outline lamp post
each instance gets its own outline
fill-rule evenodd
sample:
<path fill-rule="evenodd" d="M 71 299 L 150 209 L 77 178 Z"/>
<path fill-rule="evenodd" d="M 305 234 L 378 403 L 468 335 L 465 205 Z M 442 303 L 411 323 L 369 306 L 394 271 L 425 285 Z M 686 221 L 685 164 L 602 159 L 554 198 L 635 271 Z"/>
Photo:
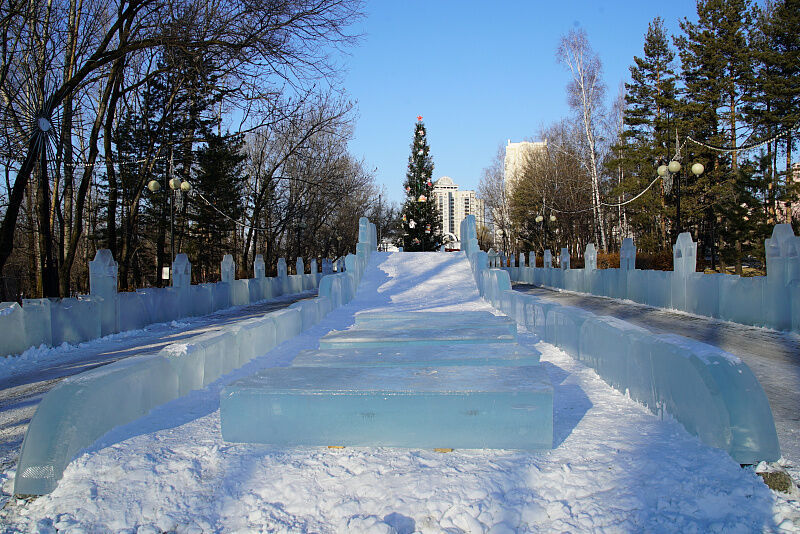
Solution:
<path fill-rule="evenodd" d="M 181 195 L 181 201 L 183 195 L 191 191 L 191 184 L 187 181 L 182 181 L 178 178 L 171 178 L 168 183 L 170 188 L 170 236 L 171 258 L 173 262 L 175 258 L 174 237 L 175 239 L 174 224 L 175 200 L 177 195 Z M 147 184 L 147 188 L 153 193 L 157 193 L 161 188 L 160 183 L 156 180 L 152 180 Z"/>
<path fill-rule="evenodd" d="M 667 164 L 661 164 L 657 169 L 657 174 L 661 177 L 664 182 L 665 194 L 669 194 L 674 184 L 676 203 L 676 227 L 675 238 L 680 234 L 681 230 L 680 199 L 680 172 L 682 167 L 678 156 Z M 699 162 L 695 162 L 690 169 L 695 176 L 700 176 L 705 170 L 703 165 Z"/>
<path fill-rule="evenodd" d="M 181 204 L 182 206 L 183 199 L 183 195 L 191 191 L 191 184 L 187 181 L 182 181 L 176 177 L 170 180 L 169 184 L 171 191 L 171 213 L 170 215 L 171 219 L 170 223 L 171 235 L 171 255 L 173 262 L 175 258 L 175 250 L 174 243 L 175 233 L 174 229 L 175 207 L 175 202 L 176 196 L 180 195 Z"/>
<path fill-rule="evenodd" d="M 542 251 L 547 248 L 546 239 L 547 241 L 547 225 L 545 221 L 545 217 L 540 214 L 535 217 L 535 222 L 539 224 L 543 235 L 542 240 Z M 548 218 L 551 223 L 555 223 L 557 219 L 555 215 L 551 214 Z"/>

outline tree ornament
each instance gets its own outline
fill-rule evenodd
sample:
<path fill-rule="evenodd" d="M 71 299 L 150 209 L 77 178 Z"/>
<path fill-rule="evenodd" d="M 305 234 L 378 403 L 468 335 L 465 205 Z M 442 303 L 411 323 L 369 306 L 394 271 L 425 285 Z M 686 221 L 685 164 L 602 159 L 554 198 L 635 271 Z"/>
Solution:
<path fill-rule="evenodd" d="M 424 195 L 420 195 L 418 199 L 418 202 L 423 203 L 427 201 L 427 197 Z"/>
<path fill-rule="evenodd" d="M 403 222 L 406 222 L 407 220 L 407 218 L 405 214 L 403 214 L 402 219 Z"/>
<path fill-rule="evenodd" d="M 408 185 L 406 188 L 407 193 L 408 192 L 410 192 L 410 188 Z"/>
<path fill-rule="evenodd" d="M 428 187 L 432 187 L 432 185 L 433 185 L 431 181 L 428 181 L 427 184 Z"/>
<path fill-rule="evenodd" d="M 428 234 L 430 234 L 431 230 L 431 226 L 429 223 L 427 226 L 426 224 L 426 228 L 425 232 Z"/>
<path fill-rule="evenodd" d="M 423 117 L 420 115 L 418 116 L 417 117 L 418 121 L 422 121 Z"/>
<path fill-rule="evenodd" d="M 418 151 L 418 155 L 422 156 L 424 153 L 423 149 L 421 149 Z"/>
<path fill-rule="evenodd" d="M 416 227 L 416 223 L 413 219 L 411 220 L 410 220 L 408 225 L 410 229 L 414 229 Z"/>

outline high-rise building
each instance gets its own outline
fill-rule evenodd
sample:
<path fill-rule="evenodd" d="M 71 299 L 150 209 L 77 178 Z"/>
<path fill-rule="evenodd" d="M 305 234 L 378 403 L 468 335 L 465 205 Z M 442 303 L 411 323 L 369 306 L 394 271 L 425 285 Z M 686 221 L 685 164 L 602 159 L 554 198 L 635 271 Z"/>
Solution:
<path fill-rule="evenodd" d="M 547 140 L 539 142 L 531 142 L 525 141 L 512 143 L 509 138 L 506 148 L 504 162 L 504 179 L 507 193 L 511 191 L 518 180 L 527 162 L 527 158 L 538 152 L 546 151 L 547 147 Z"/>
<path fill-rule="evenodd" d="M 434 183 L 433 190 L 434 197 L 441 216 L 442 229 L 446 243 L 448 238 L 452 241 L 461 241 L 460 223 L 469 213 L 474 215 L 478 226 L 484 225 L 484 205 L 483 200 L 479 199 L 473 190 L 460 191 L 457 186 L 450 177 L 443 176 Z"/>
<path fill-rule="evenodd" d="M 503 183 L 507 199 L 511 198 L 513 191 L 521 177 L 529 158 L 536 154 L 547 150 L 547 140 L 536 142 L 525 141 L 512 143 L 509 138 L 505 151 Z M 493 240 L 496 247 L 503 251 L 508 247 L 513 248 L 515 239 L 510 229 L 511 225 L 508 207 L 505 203 L 502 207 L 493 209 L 491 215 L 493 222 Z M 504 235 L 505 228 L 509 235 Z"/>

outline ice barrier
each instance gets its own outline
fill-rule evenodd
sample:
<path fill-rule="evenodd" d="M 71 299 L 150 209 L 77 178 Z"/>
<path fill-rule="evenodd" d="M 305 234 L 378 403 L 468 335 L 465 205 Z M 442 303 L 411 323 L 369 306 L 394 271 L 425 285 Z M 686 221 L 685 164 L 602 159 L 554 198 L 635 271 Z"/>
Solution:
<path fill-rule="evenodd" d="M 751 464 L 762 460 L 775 461 L 781 456 L 771 410 L 763 390 L 747 365 L 734 356 L 718 348 L 678 336 L 660 336 L 615 318 L 599 316 L 578 308 L 563 306 L 529 295 L 508 291 L 504 298 L 496 299 L 501 309 L 551 343 L 595 369 L 606 382 L 645 405 L 655 414 L 669 413 L 687 429 L 708 444 L 726 450 L 738 463 Z"/>
<path fill-rule="evenodd" d="M 597 269 L 594 244 L 588 244 L 584 255 L 585 269 L 569 269 L 569 261 L 562 251 L 562 274 L 549 268 L 548 254 L 545 250 L 545 268 L 535 268 L 532 260 L 527 267 L 506 267 L 513 281 L 630 300 L 657 307 L 670 308 L 744 324 L 800 332 L 800 237 L 795 236 L 789 224 L 777 224 L 773 230 L 772 237 L 765 240 L 767 277 L 743 277 L 725 274 L 696 273 L 697 245 L 688 233 L 680 234 L 673 248 L 673 271 L 635 270 L 635 249 L 632 239 L 624 240 L 620 253 L 620 269 Z"/>
<path fill-rule="evenodd" d="M 68 464 L 76 454 L 115 427 L 131 422 L 164 403 L 207 385 L 309 327 L 335 307 L 333 302 L 345 303 L 351 299 L 355 291 L 344 291 L 344 286 L 330 287 L 329 294 L 297 302 L 288 308 L 271 312 L 257 318 L 238 322 L 219 331 L 201 335 L 166 347 L 157 354 L 129 358 L 65 379 L 44 396 L 27 429 L 18 462 L 14 490 L 15 495 L 40 495 L 52 492 Z M 346 273 L 353 287 L 357 286 L 372 249 L 363 247 L 358 257 L 350 255 L 353 271 Z M 256 264 L 256 280 L 263 280 L 263 271 L 257 257 Z"/>
<path fill-rule="evenodd" d="M 222 431 L 225 441 L 266 443 L 276 445 L 332 445 L 418 447 L 551 449 L 553 430 L 552 412 L 553 392 L 547 371 L 539 366 L 537 353 L 516 344 L 516 322 L 487 312 L 427 312 L 377 313 L 369 312 L 356 315 L 356 324 L 348 330 L 332 331 L 320 340 L 320 350 L 301 351 L 290 368 L 270 368 L 226 386 L 220 397 Z"/>
<path fill-rule="evenodd" d="M 466 250 L 483 297 L 529 330 L 595 369 L 606 382 L 645 405 L 656 414 L 670 414 L 690 432 L 710 445 L 727 451 L 736 462 L 752 464 L 762 460 L 774 461 L 780 458 L 780 450 L 771 410 L 764 391 L 747 365 L 734 356 L 718 348 L 675 335 L 655 335 L 646 330 L 614 318 L 597 316 L 587 311 L 511 290 L 509 272 L 505 269 L 488 269 L 487 253 L 478 251 L 476 246 Z M 795 280 L 793 257 L 789 251 L 792 242 L 785 228 L 770 240 L 773 273 L 784 273 L 785 280 Z M 694 255 L 691 242 L 684 237 L 680 242 L 679 274 L 693 278 L 691 262 Z M 634 260 L 631 242 L 626 248 L 622 272 L 630 270 Z M 588 253 L 588 275 L 612 270 L 594 270 L 593 245 Z M 523 277 L 537 273 L 559 270 L 526 268 L 518 270 Z M 462 235 L 466 226 L 475 224 L 470 215 L 462 224 Z M 592 287 L 599 287 L 594 279 Z"/>
<path fill-rule="evenodd" d="M 221 396 L 220 405 L 223 437 L 226 441 L 267 443 L 275 445 L 327 445 L 407 447 L 547 449 L 552 448 L 552 390 L 546 370 L 539 366 L 505 367 L 481 366 L 439 366 L 431 367 L 303 367 L 271 368 L 226 387 Z"/>
<path fill-rule="evenodd" d="M 191 266 L 185 254 L 178 254 L 172 265 L 172 286 L 167 288 L 146 288 L 131 292 L 117 293 L 117 264 L 108 250 L 102 249 L 97 251 L 95 259 L 89 262 L 91 293 L 76 298 L 23 300 L 23 306 L 13 303 L 0 303 L 0 356 L 20 353 L 32 346 L 46 345 L 57 346 L 64 342 L 75 344 L 118 332 L 140 329 L 150 324 L 206 314 L 235 305 L 241 305 L 316 288 L 320 280 L 316 260 L 311 261 L 311 273 L 304 273 L 303 260 L 298 258 L 298 275 L 286 276 L 285 259 L 279 259 L 279 277 L 266 278 L 263 256 L 257 255 L 254 264 L 255 278 L 236 280 L 235 275 L 235 264 L 231 255 L 226 255 L 221 263 L 221 283 L 191 285 Z"/>

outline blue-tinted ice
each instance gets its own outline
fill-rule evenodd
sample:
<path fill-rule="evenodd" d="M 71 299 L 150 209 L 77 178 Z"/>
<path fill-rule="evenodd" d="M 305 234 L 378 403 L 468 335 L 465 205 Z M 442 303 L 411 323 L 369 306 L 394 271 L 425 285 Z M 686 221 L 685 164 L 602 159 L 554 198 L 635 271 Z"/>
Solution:
<path fill-rule="evenodd" d="M 291 364 L 295 366 L 317 366 L 340 367 L 365 366 L 435 366 L 472 365 L 508 366 L 535 365 L 539 364 L 539 352 L 511 343 L 496 343 L 494 344 L 482 344 L 439 346 L 434 350 L 429 346 L 423 346 L 310 350 L 301 351 Z"/>
<path fill-rule="evenodd" d="M 356 329 L 341 331 L 333 331 L 320 339 L 320 348 L 376 347 L 400 345 L 439 345 L 481 343 L 512 343 L 516 341 L 516 335 L 509 333 L 507 327 L 490 325 L 483 327 L 472 327 L 466 326 L 442 329 L 434 326 L 427 328 L 418 328 L 406 330 Z"/>
<path fill-rule="evenodd" d="M 221 393 L 220 404 L 223 437 L 226 441 L 266 443 L 276 445 L 332 445 L 365 446 L 539 449 L 552 448 L 552 388 L 546 370 L 539 366 L 509 367 L 475 366 L 437 367 L 306 367 L 271 368 L 227 386 Z"/>
<path fill-rule="evenodd" d="M 487 312 L 423 312 L 391 313 L 358 313 L 355 326 L 347 330 L 330 332 L 319 341 L 322 349 L 335 348 L 375 347 L 401 345 L 445 345 L 471 343 L 511 343 L 516 341 L 516 322 L 507 316 L 497 316 Z"/>
<path fill-rule="evenodd" d="M 348 330 L 332 332 L 320 339 L 320 350 L 304 350 L 296 357 L 291 368 L 271 368 L 227 386 L 220 397 L 223 438 L 229 441 L 269 443 L 279 445 L 328 445 L 543 449 L 552 447 L 552 388 L 546 371 L 539 366 L 539 353 L 516 344 L 516 324 L 511 318 L 486 312 L 362 312 L 356 316 L 356 324 Z"/>

